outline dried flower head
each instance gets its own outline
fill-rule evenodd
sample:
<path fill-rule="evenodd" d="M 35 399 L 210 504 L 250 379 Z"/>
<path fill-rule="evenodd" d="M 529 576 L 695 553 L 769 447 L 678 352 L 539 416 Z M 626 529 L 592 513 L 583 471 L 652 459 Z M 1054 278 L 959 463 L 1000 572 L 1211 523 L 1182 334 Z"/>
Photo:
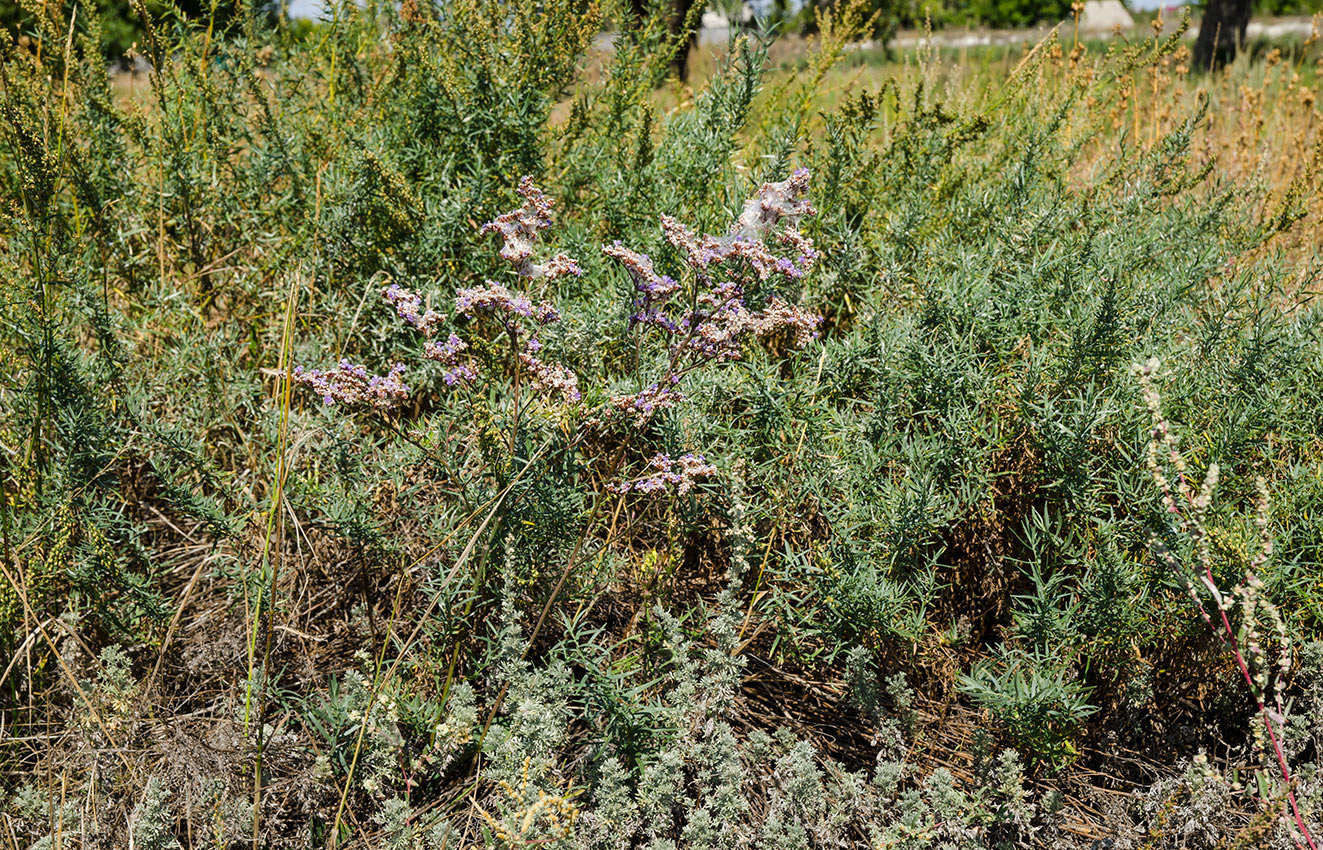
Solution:
<path fill-rule="evenodd" d="M 697 235 L 671 216 L 660 217 L 664 238 L 680 252 L 693 281 L 687 313 L 676 310 L 673 303 L 682 286 L 674 278 L 657 272 L 650 257 L 617 244 L 602 247 L 603 253 L 621 263 L 633 278 L 636 295 L 630 324 L 656 327 L 669 337 L 671 371 L 673 375 L 708 361 L 738 359 L 743 338 L 750 336 L 765 337 L 785 328 L 792 331 L 795 345 L 803 345 L 815 338 L 820 319 L 774 295 L 760 311 L 750 310 L 745 302 L 745 289 L 756 282 L 760 286 L 778 277 L 791 280 L 804 277 L 818 257 L 811 240 L 795 228 L 800 220 L 814 210 L 805 198 L 809 174 L 801 168 L 785 181 L 764 184 L 757 195 L 746 202 L 743 212 L 727 236 Z M 774 234 L 777 245 L 791 247 L 794 256 L 780 256 L 763 239 Z"/>
<path fill-rule="evenodd" d="M 525 201 L 521 207 L 501 215 L 481 228 L 480 234 L 498 233 L 504 241 L 499 254 L 513 265 L 520 277 L 530 279 L 544 278 L 552 279 L 568 274 L 579 275 L 583 272 L 575 260 L 561 253 L 544 264 L 536 264 L 532 259 L 538 232 L 551 226 L 553 202 L 534 185 L 529 175 L 521 179 L 517 192 Z"/>
<path fill-rule="evenodd" d="M 423 307 L 421 296 L 395 282 L 382 290 L 383 297 L 395 307 L 398 316 L 411 326 L 428 336 L 433 335 L 437 326 L 445 320 L 445 315 Z"/>
<path fill-rule="evenodd" d="M 806 197 L 810 176 L 808 168 L 799 168 L 785 181 L 763 184 L 756 196 L 746 201 L 742 212 L 732 229 L 732 234 L 750 239 L 763 239 L 783 221 L 790 229 L 797 228 L 800 219 L 816 212 Z"/>
<path fill-rule="evenodd" d="M 532 376 L 535 386 L 546 395 L 559 395 L 567 403 L 574 404 L 582 399 L 574 373 L 559 365 L 546 363 L 524 352 L 520 357 L 520 361 Z"/>
<path fill-rule="evenodd" d="M 560 314 L 550 302 L 543 301 L 536 304 L 525 294 L 512 291 L 497 283 L 488 280 L 487 286 L 461 289 L 456 293 L 455 306 L 457 311 L 471 317 L 482 311 L 491 313 L 501 318 L 510 327 L 517 329 L 521 327 L 517 322 L 517 318 L 531 318 L 544 326 L 560 320 Z"/>
<path fill-rule="evenodd" d="M 611 409 L 625 414 L 637 427 L 642 427 L 660 410 L 672 407 L 684 397 L 675 387 L 679 380 L 679 375 L 671 375 L 663 384 L 654 383 L 637 393 L 611 397 L 609 404 Z"/>
<path fill-rule="evenodd" d="M 635 492 L 648 494 L 662 491 L 669 487 L 674 487 L 676 494 L 683 495 L 689 493 L 693 488 L 697 479 L 712 476 L 718 473 L 716 467 L 706 461 L 701 454 L 688 453 L 673 460 L 668 455 L 659 453 L 653 457 L 649 463 L 651 473 L 632 481 L 626 481 L 608 484 L 606 488 L 612 492 L 621 493 Z"/>

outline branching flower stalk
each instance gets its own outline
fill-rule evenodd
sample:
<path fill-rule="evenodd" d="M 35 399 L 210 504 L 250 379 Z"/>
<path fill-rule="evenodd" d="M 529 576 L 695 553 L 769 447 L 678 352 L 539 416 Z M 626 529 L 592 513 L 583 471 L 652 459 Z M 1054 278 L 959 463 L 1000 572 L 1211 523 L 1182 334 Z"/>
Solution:
<path fill-rule="evenodd" d="M 610 409 L 642 427 L 658 412 L 684 399 L 677 386 L 684 375 L 711 363 L 740 359 L 743 340 L 789 333 L 795 346 L 801 347 L 816 338 L 821 319 L 771 293 L 760 310 L 750 310 L 745 300 L 757 290 L 773 290 L 777 282 L 795 282 L 811 270 L 818 256 L 811 240 L 796 229 L 801 219 L 816 212 L 806 198 L 810 172 L 801 167 L 785 181 L 764 184 L 747 202 L 726 236 L 696 235 L 674 218 L 663 215 L 661 225 L 666 239 L 683 259 L 687 285 L 655 270 L 652 258 L 616 243 L 603 247 L 603 254 L 618 261 L 629 272 L 635 291 L 631 325 L 638 351 L 649 328 L 659 335 L 669 351 L 664 375 L 638 392 L 611 398 Z M 767 243 L 769 239 L 789 250 L 790 256 L 778 256 Z M 684 309 L 675 309 L 676 301 L 684 302 Z"/>
<path fill-rule="evenodd" d="M 582 426 L 594 429 L 611 423 L 626 425 L 626 443 L 632 430 L 644 428 L 657 413 L 685 399 L 679 388 L 683 376 L 710 364 L 740 360 L 746 340 L 782 336 L 795 348 L 816 340 L 821 317 L 792 304 L 775 292 L 777 284 L 799 281 L 812 269 L 818 256 L 811 240 L 797 229 L 801 219 L 816 212 L 806 197 L 810 173 L 801 167 L 785 181 L 766 183 L 747 201 L 726 236 L 697 235 L 669 215 L 661 218 L 661 230 L 684 264 L 683 282 L 655 270 L 652 258 L 616 243 L 601 249 L 627 269 L 635 288 L 630 327 L 640 352 L 647 337 L 659 338 L 666 351 L 664 374 L 638 392 L 611 397 L 601 409 L 579 419 Z M 537 329 L 561 321 L 556 306 L 489 280 L 483 286 L 458 289 L 453 310 L 472 320 L 486 320 L 508 350 L 512 412 L 509 440 L 511 453 L 515 450 L 522 410 L 536 398 L 558 405 L 572 414 L 584 414 L 577 375 L 565 366 L 544 361 Z M 538 233 L 551 226 L 553 203 L 525 176 L 517 187 L 524 204 L 484 225 L 479 232 L 502 237 L 500 252 L 525 287 L 583 273 L 577 261 L 562 253 L 542 262 L 534 261 Z M 381 293 L 402 321 L 424 336 L 423 357 L 442 364 L 444 384 L 457 390 L 475 385 L 481 378 L 471 343 L 454 330 L 442 333 L 447 316 L 426 306 L 420 294 L 392 282 Z M 292 379 L 320 395 L 325 403 L 368 409 L 383 416 L 408 401 L 412 389 L 402 381 L 407 367 L 397 362 L 385 375 L 373 375 L 365 367 L 342 359 L 337 369 L 324 371 L 293 368 Z M 685 496 L 699 479 L 718 472 L 701 454 L 687 453 L 676 459 L 656 453 L 643 476 L 609 485 L 606 492 L 649 494 L 672 490 Z M 522 397 L 525 378 L 537 392 L 529 400 Z M 747 302 L 756 296 L 763 305 L 752 310 Z"/>
<path fill-rule="evenodd" d="M 1262 751 L 1268 751 L 1262 738 L 1266 735 L 1286 789 L 1286 797 L 1300 838 L 1293 838 L 1297 847 L 1319 848 L 1300 814 L 1294 790 L 1294 780 L 1280 740 L 1285 731 L 1284 686 L 1292 664 L 1291 646 L 1283 618 L 1264 592 L 1264 585 L 1258 575 L 1272 555 L 1268 491 L 1263 477 L 1256 478 L 1256 521 L 1261 543 L 1242 580 L 1228 593 L 1221 592 L 1213 573 L 1213 562 L 1206 520 L 1219 473 L 1219 465 L 1211 463 L 1197 492 L 1190 484 L 1187 464 L 1174 429 L 1164 415 L 1154 377 L 1161 363 L 1155 358 L 1132 367 L 1153 422 L 1146 461 L 1175 531 L 1190 541 L 1197 563 L 1191 571 L 1156 533 L 1150 541 L 1154 553 L 1180 581 L 1206 625 L 1231 654 L 1250 691 L 1262 721 L 1262 728 L 1254 727 L 1254 738 Z M 1272 631 L 1277 651 L 1275 663 L 1268 658 L 1260 623 L 1262 619 Z M 1218 619 L 1213 620 L 1198 593 L 1196 581 L 1208 592 L 1217 608 Z M 1238 607 L 1242 616 L 1239 630 L 1233 628 L 1228 611 Z M 1269 695 L 1269 669 L 1277 667 Z"/>

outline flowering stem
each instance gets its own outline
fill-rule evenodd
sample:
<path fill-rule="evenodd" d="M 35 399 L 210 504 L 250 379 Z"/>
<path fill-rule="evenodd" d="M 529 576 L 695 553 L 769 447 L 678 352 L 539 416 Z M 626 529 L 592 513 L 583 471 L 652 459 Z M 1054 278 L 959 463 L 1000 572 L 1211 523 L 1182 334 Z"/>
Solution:
<path fill-rule="evenodd" d="M 1297 826 L 1305 840 L 1309 850 L 1319 850 L 1299 811 L 1293 787 L 1294 783 L 1287 760 L 1273 725 L 1270 714 L 1255 684 L 1247 663 L 1241 652 L 1225 610 L 1219 606 L 1224 633 L 1217 635 L 1231 650 L 1241 674 L 1250 690 L 1270 740 L 1281 775 L 1287 787 L 1287 799 Z M 1211 566 L 1205 562 L 1205 569 L 1208 580 L 1212 581 Z M 1283 728 L 1287 719 L 1281 714 L 1281 721 Z"/>
<path fill-rule="evenodd" d="M 1154 422 L 1149 445 L 1148 465 L 1169 513 L 1175 517 L 1175 526 L 1192 541 L 1203 572 L 1202 580 L 1218 608 L 1221 627 L 1213 621 L 1199 597 L 1193 582 L 1184 577 L 1188 593 L 1203 620 L 1221 643 L 1229 649 L 1264 724 L 1286 791 L 1286 796 L 1296 826 L 1305 843 L 1293 838 L 1297 847 L 1320 850 L 1299 811 L 1292 774 L 1270 712 L 1243 653 L 1227 612 L 1229 605 L 1216 583 L 1204 520 L 1218 473 L 1216 465 L 1210 466 L 1203 486 L 1197 493 L 1186 477 L 1186 462 L 1170 425 L 1162 413 L 1159 394 L 1151 378 L 1159 363 L 1152 359 L 1146 364 L 1133 367 Z M 1263 536 L 1263 549 L 1247 572 L 1243 585 L 1253 592 L 1255 565 L 1265 562 L 1271 556 L 1271 538 L 1268 532 L 1266 487 L 1260 482 L 1263 499 L 1260 504 L 1260 526 Z M 1179 570 L 1180 566 L 1174 554 L 1162 545 L 1159 552 L 1169 567 Z M 1175 491 L 1159 460 L 1162 448 L 1166 450 L 1166 461 L 1174 471 Z M 1279 690 L 1277 719 L 1284 730 L 1287 718 L 1281 710 Z"/>

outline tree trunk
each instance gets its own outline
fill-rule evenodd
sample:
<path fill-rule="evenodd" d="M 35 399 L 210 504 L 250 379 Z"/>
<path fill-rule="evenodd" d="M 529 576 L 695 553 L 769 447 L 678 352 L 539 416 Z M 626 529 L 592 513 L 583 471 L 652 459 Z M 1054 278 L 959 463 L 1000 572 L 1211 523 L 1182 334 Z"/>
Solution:
<path fill-rule="evenodd" d="M 1195 46 L 1193 60 L 1196 67 L 1210 70 L 1232 60 L 1244 40 L 1251 13 L 1252 0 L 1208 0 Z"/>

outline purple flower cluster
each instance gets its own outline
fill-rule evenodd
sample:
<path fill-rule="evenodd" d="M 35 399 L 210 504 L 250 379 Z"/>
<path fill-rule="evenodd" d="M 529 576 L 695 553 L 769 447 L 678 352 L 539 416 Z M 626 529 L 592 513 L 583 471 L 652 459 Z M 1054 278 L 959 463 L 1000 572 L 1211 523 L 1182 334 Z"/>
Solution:
<path fill-rule="evenodd" d="M 810 271 L 817 255 L 810 238 L 788 227 L 776 235 L 779 242 L 790 245 L 796 249 L 798 256 L 794 258 L 777 256 L 762 239 L 735 233 L 726 236 L 696 235 L 671 216 L 662 216 L 662 230 L 668 241 L 685 256 L 687 264 L 700 275 L 710 274 L 709 268 L 722 266 L 729 261 L 744 261 L 760 281 L 767 281 L 778 275 L 794 279 L 802 278 Z"/>
<path fill-rule="evenodd" d="M 650 256 L 625 248 L 618 239 L 611 245 L 602 247 L 603 254 L 620 262 L 630 274 L 638 292 L 654 298 L 668 297 L 679 289 L 679 283 L 669 276 L 656 273 Z"/>
<path fill-rule="evenodd" d="M 408 399 L 410 392 L 400 377 L 405 370 L 404 365 L 397 362 L 385 376 L 371 375 L 364 366 L 353 364 L 342 358 L 337 369 L 332 371 L 304 370 L 300 365 L 294 368 L 291 375 L 296 383 L 310 388 L 323 398 L 325 404 L 366 405 L 383 412 L 397 407 Z"/>
<path fill-rule="evenodd" d="M 483 313 L 491 315 L 503 327 L 521 366 L 527 370 L 533 384 L 546 395 L 557 394 L 572 405 L 582 400 L 575 375 L 564 367 L 544 362 L 535 356 L 543 347 L 536 335 L 524 332 L 523 319 L 542 327 L 560 320 L 560 313 L 547 301 L 534 302 L 529 296 L 488 280 L 485 286 L 458 290 L 455 299 L 455 311 L 470 317 Z M 500 253 L 524 280 L 552 279 L 569 274 L 582 274 L 577 261 L 561 253 L 539 265 L 532 260 L 537 234 L 552 224 L 552 202 L 525 177 L 517 188 L 524 205 L 481 227 L 482 234 L 499 233 L 504 241 Z M 386 376 L 370 376 L 365 368 L 342 361 L 338 370 L 324 372 L 296 367 L 291 374 L 295 381 L 316 391 L 328 403 L 367 404 L 380 411 L 392 408 L 407 399 L 409 391 L 400 379 L 405 367 L 398 363 Z M 447 316 L 425 307 L 420 295 L 394 282 L 382 290 L 382 297 L 393 306 L 399 318 L 426 337 L 422 356 L 444 365 L 443 379 L 448 386 L 477 380 L 478 374 L 471 360 L 463 355 L 470 347 L 452 331 L 444 342 L 434 338 Z"/>
<path fill-rule="evenodd" d="M 661 217 L 662 234 L 683 258 L 683 281 L 657 271 L 651 257 L 616 243 L 602 247 L 604 254 L 620 263 L 630 275 L 635 293 L 630 325 L 640 333 L 659 333 L 669 354 L 663 377 L 638 392 L 614 396 L 588 424 L 619 420 L 643 428 L 655 415 L 685 399 L 678 387 L 683 375 L 708 363 L 739 359 L 746 340 L 784 333 L 799 347 L 816 338 L 820 318 L 768 292 L 770 282 L 793 282 L 809 271 L 818 257 L 811 240 L 797 229 L 800 219 L 815 212 L 805 197 L 809 173 L 801 168 L 785 181 L 765 184 L 748 202 L 726 236 L 696 235 L 673 217 Z M 545 398 L 555 397 L 568 406 L 583 402 L 576 375 L 562 365 L 542 361 L 538 329 L 562 319 L 554 305 L 491 280 L 482 285 L 456 291 L 454 311 L 471 318 L 485 316 L 507 337 L 512 366 Z M 540 264 L 533 261 L 538 234 L 552 224 L 552 202 L 525 177 L 517 188 L 524 204 L 481 227 L 482 234 L 498 233 L 504 241 L 499 251 L 524 283 L 582 273 L 576 261 L 561 253 Z M 443 380 L 451 387 L 480 378 L 469 345 L 454 332 L 441 332 L 447 316 L 426 307 L 422 296 L 394 282 L 381 291 L 401 319 L 425 337 L 423 356 L 444 366 Z M 365 368 L 344 361 L 328 372 L 293 370 L 293 380 L 316 391 L 327 403 L 362 404 L 378 410 L 391 410 L 409 397 L 401 363 L 384 375 L 370 375 Z M 700 455 L 686 454 L 674 460 L 662 454 L 651 459 L 646 476 L 610 486 L 618 492 L 691 491 L 696 480 L 717 473 Z M 756 293 L 762 309 L 752 309 L 745 299 L 748 292 Z M 468 335 L 483 332 L 484 324 L 474 324 Z"/>
<path fill-rule="evenodd" d="M 520 361 L 532 376 L 534 384 L 546 395 L 557 394 L 561 395 L 566 403 L 575 404 L 581 400 L 581 396 L 574 373 L 559 365 L 548 364 L 527 353 L 520 353 Z"/>
<path fill-rule="evenodd" d="M 429 337 L 433 335 L 437 326 L 445 320 L 446 316 L 429 309 L 423 310 L 421 296 L 393 282 L 391 285 L 382 290 L 383 297 L 394 306 L 399 317 L 416 329 Z"/>
<path fill-rule="evenodd" d="M 486 286 L 461 289 L 456 293 L 455 307 L 457 311 L 471 317 L 481 310 L 501 317 L 508 327 L 514 321 L 513 327 L 518 328 L 517 318 L 531 318 L 543 326 L 560 320 L 560 314 L 553 305 L 545 301 L 536 304 L 525 294 L 512 291 L 496 282 L 488 281 Z"/>
<path fill-rule="evenodd" d="M 793 333 L 795 347 L 803 347 L 819 337 L 818 329 L 822 321 L 822 316 L 807 311 L 778 297 L 772 296 L 762 310 L 751 315 L 750 332 L 759 337 L 765 337 L 785 330 Z"/>
<path fill-rule="evenodd" d="M 809 272 L 818 257 L 811 239 L 795 229 L 802 218 L 815 212 L 804 196 L 808 186 L 809 171 L 800 168 L 786 181 L 764 184 L 726 236 L 696 235 L 673 217 L 661 216 L 662 234 L 681 254 L 692 281 L 685 310 L 676 307 L 682 287 L 674 278 L 657 272 L 649 256 L 624 247 L 618 242 L 601 248 L 605 255 L 618 261 L 629 272 L 636 291 L 630 326 L 656 327 L 667 340 L 670 354 L 667 379 L 637 395 L 613 398 L 612 407 L 629 412 L 636 424 L 644 424 L 656 410 L 674 403 L 680 397 L 673 386 L 680 375 L 707 362 L 739 359 L 744 339 L 788 332 L 794 345 L 803 346 L 816 337 L 821 318 L 772 295 L 761 310 L 750 310 L 745 300 L 746 288 L 776 279 L 797 280 Z M 782 256 L 763 240 L 773 235 L 777 245 L 790 248 L 792 256 Z"/>
<path fill-rule="evenodd" d="M 649 461 L 649 467 L 652 472 L 636 480 L 613 483 L 606 485 L 609 491 L 623 494 L 633 492 L 648 494 L 664 490 L 671 485 L 680 496 L 692 491 L 697 478 L 709 477 L 718 473 L 716 467 L 706 461 L 701 454 L 688 453 L 674 460 L 667 455 L 658 453 Z"/>
<path fill-rule="evenodd" d="M 424 357 L 441 363 L 447 370 L 442 376 L 448 386 L 455 386 L 460 380 L 471 381 L 476 380 L 477 374 L 470 365 L 459 360 L 459 354 L 469 347 L 453 331 L 445 343 L 433 339 L 424 345 Z"/>
<path fill-rule="evenodd" d="M 637 393 L 611 397 L 610 407 L 627 415 L 635 425 L 641 427 L 649 421 L 658 410 L 672 407 L 685 397 L 675 388 L 680 376 L 672 374 L 664 385 L 655 383 Z"/>
<path fill-rule="evenodd" d="M 525 334 L 521 319 L 531 319 L 539 325 L 547 325 L 561 320 L 559 312 L 548 302 L 535 303 L 525 294 L 511 291 L 502 285 L 489 281 L 485 287 L 459 290 L 456 297 L 456 311 L 472 316 L 480 312 L 490 313 L 500 321 L 518 354 L 519 360 L 531 375 L 535 386 L 546 395 L 559 394 L 566 403 L 575 404 L 581 400 L 576 376 L 565 367 L 546 363 L 534 356 L 543 348 L 537 336 Z M 451 346 L 437 352 L 452 357 L 457 350 Z M 458 373 L 447 373 L 447 381 L 452 382 L 450 375 Z"/>
<path fill-rule="evenodd" d="M 526 276 L 531 278 L 544 277 L 548 279 L 553 279 L 570 274 L 577 276 L 582 276 L 582 270 L 576 260 L 561 252 L 543 264 L 530 266 L 531 272 Z"/>
<path fill-rule="evenodd" d="M 524 204 L 519 208 L 501 215 L 481 228 L 480 234 L 498 233 L 504 241 L 499 255 L 513 265 L 520 277 L 528 279 L 546 278 L 551 279 L 568 274 L 579 275 L 583 272 L 575 260 L 561 253 L 543 264 L 534 263 L 532 257 L 538 232 L 551 225 L 553 202 L 534 186 L 531 177 L 526 176 L 521 179 L 517 192 L 524 200 Z"/>
<path fill-rule="evenodd" d="M 521 320 L 529 319 L 541 327 L 560 321 L 560 313 L 547 301 L 535 302 L 526 294 L 513 291 L 498 283 L 487 281 L 483 287 L 461 289 L 456 293 L 455 309 L 470 317 L 486 312 L 502 324 L 521 363 L 531 377 L 533 383 L 544 395 L 559 395 L 567 404 L 577 404 L 581 399 L 576 375 L 564 367 L 547 363 L 535 356 L 543 346 L 535 334 L 526 333 Z M 519 277 L 525 280 L 552 279 L 569 274 L 578 275 L 582 273 L 577 261 L 564 254 L 558 254 L 541 264 L 533 262 L 532 257 L 538 233 L 552 224 L 552 201 L 533 185 L 530 177 L 523 177 L 517 190 L 525 203 L 519 208 L 504 214 L 482 227 L 482 234 L 497 233 L 503 238 L 500 255 L 513 265 Z M 438 355 L 453 357 L 457 350 L 451 346 L 444 349 L 438 348 Z"/>
<path fill-rule="evenodd" d="M 748 311 L 741 297 L 738 285 L 727 282 L 698 295 L 698 307 L 681 319 L 681 326 L 687 333 L 672 344 L 673 351 L 692 354 L 699 362 L 713 360 L 725 362 L 741 357 L 741 341 L 748 336 L 762 338 L 786 331 L 792 332 L 794 345 L 801 347 L 816 339 L 821 317 L 790 304 L 777 296 L 772 296 L 761 311 Z"/>
<path fill-rule="evenodd" d="M 811 239 L 797 230 L 788 227 L 777 234 L 777 238 L 779 242 L 790 247 L 798 252 L 797 260 L 792 262 L 784 258 L 777 262 L 783 268 L 793 268 L 797 271 L 786 273 L 796 277 L 801 276 L 813 267 L 817 260 L 819 255 Z"/>

